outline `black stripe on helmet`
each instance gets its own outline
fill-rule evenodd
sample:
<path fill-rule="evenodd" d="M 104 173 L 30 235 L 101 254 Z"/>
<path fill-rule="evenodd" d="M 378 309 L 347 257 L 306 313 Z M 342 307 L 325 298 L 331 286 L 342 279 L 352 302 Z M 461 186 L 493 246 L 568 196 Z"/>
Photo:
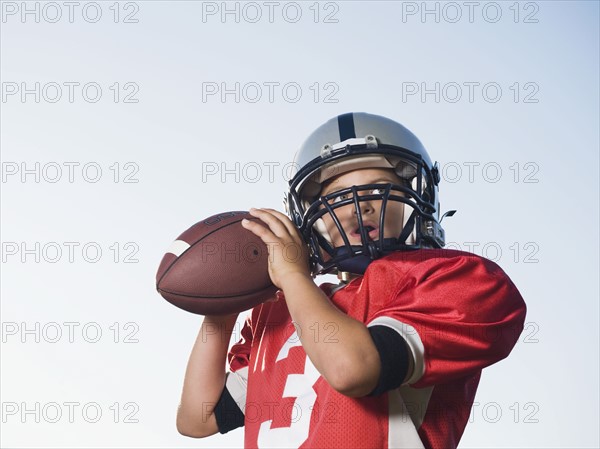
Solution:
<path fill-rule="evenodd" d="M 353 117 L 353 113 L 343 114 L 338 116 L 338 124 L 340 137 L 340 141 L 346 140 L 350 138 L 354 138 L 356 137 Z"/>

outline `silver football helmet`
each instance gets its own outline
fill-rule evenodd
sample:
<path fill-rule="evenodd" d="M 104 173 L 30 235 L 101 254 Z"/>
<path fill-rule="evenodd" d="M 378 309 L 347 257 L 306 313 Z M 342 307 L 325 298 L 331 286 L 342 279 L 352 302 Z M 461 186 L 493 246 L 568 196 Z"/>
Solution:
<path fill-rule="evenodd" d="M 400 124 L 385 117 L 363 113 L 347 113 L 331 119 L 314 131 L 296 153 L 294 164 L 296 171 L 289 183 L 289 190 L 285 200 L 287 212 L 310 247 L 311 257 L 311 268 L 313 275 L 342 271 L 362 274 L 370 262 L 393 251 L 426 248 L 442 248 L 445 242 L 444 231 L 440 224 L 438 189 L 440 178 L 437 163 L 433 164 L 423 145 L 413 133 Z M 323 184 L 351 171 L 366 168 L 380 168 L 392 170 L 400 183 L 354 185 L 322 196 Z M 402 203 L 403 209 L 401 231 L 392 237 L 384 237 L 386 208 L 393 202 Z M 360 236 L 361 244 L 352 244 L 336 213 L 342 207 L 353 207 L 356 215 L 357 229 L 353 234 Z M 382 201 L 377 226 L 365 227 L 361 204 L 365 201 Z M 324 218 L 334 225 L 344 243 L 335 246 L 324 222 Z"/>

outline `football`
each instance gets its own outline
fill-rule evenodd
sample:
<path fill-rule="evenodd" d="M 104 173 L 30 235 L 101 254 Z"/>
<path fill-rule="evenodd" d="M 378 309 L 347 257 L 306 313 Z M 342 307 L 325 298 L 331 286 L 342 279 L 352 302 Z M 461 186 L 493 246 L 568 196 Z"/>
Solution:
<path fill-rule="evenodd" d="M 162 259 L 156 277 L 156 288 L 163 298 L 175 306 L 192 313 L 204 315 L 222 315 L 238 313 L 251 308 L 269 299 L 274 298 L 277 287 L 272 284 L 268 272 L 268 249 L 259 237 L 242 227 L 241 220 L 245 218 L 253 220 L 258 220 L 245 211 L 234 211 L 217 214 L 195 224 L 180 235 L 172 244 Z"/>

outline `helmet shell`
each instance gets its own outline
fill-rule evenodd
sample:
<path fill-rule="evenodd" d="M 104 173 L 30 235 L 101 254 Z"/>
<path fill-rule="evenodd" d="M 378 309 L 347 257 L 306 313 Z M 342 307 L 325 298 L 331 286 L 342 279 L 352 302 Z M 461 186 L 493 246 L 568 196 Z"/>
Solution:
<path fill-rule="evenodd" d="M 331 119 L 312 132 L 296 153 L 294 162 L 295 172 L 289 183 L 286 207 L 290 216 L 311 248 L 312 253 L 313 273 L 321 273 L 339 269 L 341 260 L 357 256 L 377 258 L 392 250 L 413 249 L 424 247 L 442 247 L 444 243 L 444 234 L 439 222 L 438 184 L 440 179 L 436 164 L 432 164 L 430 157 L 420 140 L 406 127 L 386 117 L 361 112 L 344 114 Z M 406 211 L 403 226 L 411 229 L 404 229 L 396 242 L 379 242 L 378 248 L 373 248 L 373 242 L 363 243 L 362 247 L 355 248 L 347 244 L 342 252 L 328 246 L 329 238 L 325 233 L 320 219 L 323 215 L 326 199 L 319 196 L 323 182 L 349 171 L 365 168 L 392 168 L 398 177 L 407 183 L 405 206 Z M 331 209 L 327 213 L 336 214 Z"/>

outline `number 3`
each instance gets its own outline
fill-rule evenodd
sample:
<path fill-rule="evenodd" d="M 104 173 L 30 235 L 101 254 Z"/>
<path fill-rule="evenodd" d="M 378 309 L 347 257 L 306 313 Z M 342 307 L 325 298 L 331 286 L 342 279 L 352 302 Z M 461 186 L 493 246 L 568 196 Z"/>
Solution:
<path fill-rule="evenodd" d="M 288 374 L 282 397 L 296 397 L 292 411 L 292 420 L 289 427 L 271 428 L 272 420 L 267 421 L 262 423 L 258 434 L 258 448 L 280 448 L 283 442 L 286 447 L 298 447 L 305 442 L 308 437 L 312 412 L 317 396 L 313 388 L 320 375 L 307 355 L 303 374 Z M 287 357 L 291 348 L 297 346 L 302 346 L 295 330 L 279 351 L 277 362 Z"/>

